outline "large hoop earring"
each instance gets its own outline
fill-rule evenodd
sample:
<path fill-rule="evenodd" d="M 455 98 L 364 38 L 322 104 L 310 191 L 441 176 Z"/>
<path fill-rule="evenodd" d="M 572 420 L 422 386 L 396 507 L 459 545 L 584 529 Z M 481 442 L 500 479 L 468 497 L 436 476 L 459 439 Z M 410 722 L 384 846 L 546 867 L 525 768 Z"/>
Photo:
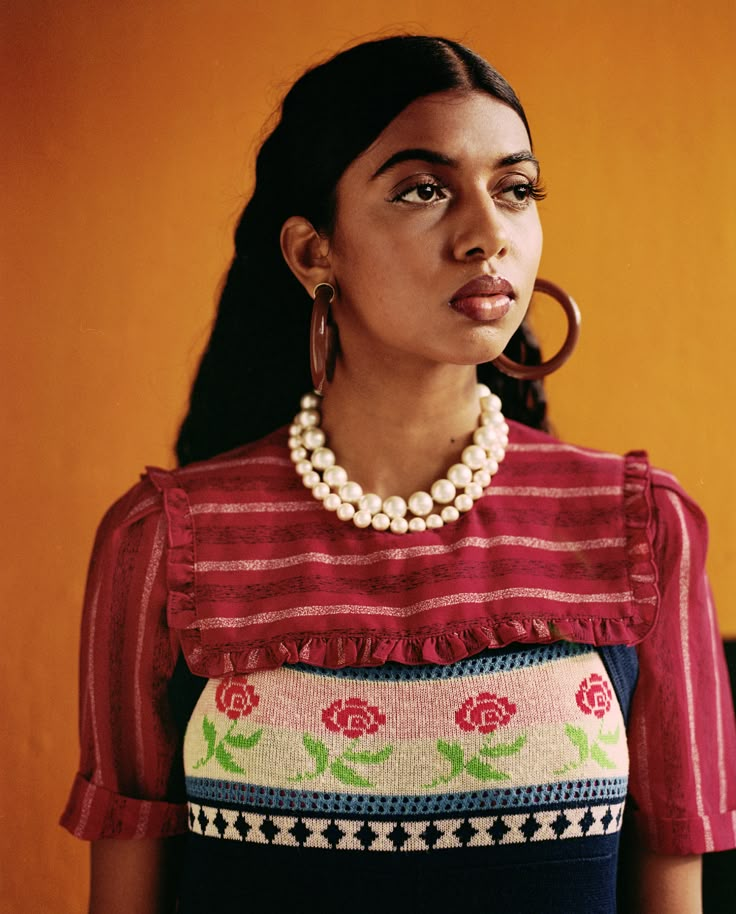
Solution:
<path fill-rule="evenodd" d="M 536 278 L 533 291 L 541 292 L 549 295 L 561 304 L 566 315 L 568 323 L 567 336 L 561 348 L 554 356 L 538 365 L 525 365 L 513 361 L 503 354 L 493 360 L 493 364 L 503 373 L 513 378 L 523 380 L 530 380 L 539 379 L 555 371 L 568 360 L 576 345 L 579 337 L 581 318 L 579 307 L 571 296 L 553 282 L 540 278 Z"/>
<path fill-rule="evenodd" d="M 336 329 L 329 319 L 330 305 L 334 298 L 335 288 L 329 283 L 324 282 L 318 284 L 313 291 L 313 304 L 310 329 L 310 364 L 313 387 L 318 394 L 323 394 L 325 383 L 331 381 L 333 377 L 337 350 Z"/>

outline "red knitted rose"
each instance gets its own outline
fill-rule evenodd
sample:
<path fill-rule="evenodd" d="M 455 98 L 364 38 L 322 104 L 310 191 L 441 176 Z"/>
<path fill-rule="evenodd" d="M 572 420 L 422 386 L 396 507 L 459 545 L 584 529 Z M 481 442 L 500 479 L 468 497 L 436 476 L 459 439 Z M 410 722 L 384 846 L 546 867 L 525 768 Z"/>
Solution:
<path fill-rule="evenodd" d="M 609 683 L 598 674 L 594 673 L 582 681 L 575 696 L 579 708 L 586 714 L 593 714 L 600 719 L 610 710 L 612 702 L 612 693 Z"/>
<path fill-rule="evenodd" d="M 260 699 L 251 685 L 247 684 L 247 678 L 240 676 L 230 676 L 222 679 L 217 688 L 215 697 L 217 708 L 232 720 L 247 717 L 258 706 Z"/>
<path fill-rule="evenodd" d="M 465 731 L 475 731 L 485 734 L 495 731 L 498 727 L 506 725 L 516 712 L 516 705 L 509 702 L 506 697 L 500 697 L 487 692 L 483 692 L 474 697 L 468 698 L 456 712 L 455 717 L 456 723 Z"/>
<path fill-rule="evenodd" d="M 344 700 L 338 699 L 322 711 L 322 721 L 329 730 L 340 733 L 349 738 L 354 738 L 375 733 L 386 720 L 385 715 L 375 706 L 369 706 L 366 701 L 356 697 L 352 697 Z"/>

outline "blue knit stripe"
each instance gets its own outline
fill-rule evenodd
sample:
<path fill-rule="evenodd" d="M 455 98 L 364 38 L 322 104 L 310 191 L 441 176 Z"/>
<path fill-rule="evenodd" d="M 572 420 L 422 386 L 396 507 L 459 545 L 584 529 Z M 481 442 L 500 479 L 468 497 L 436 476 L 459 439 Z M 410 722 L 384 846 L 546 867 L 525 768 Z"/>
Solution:
<path fill-rule="evenodd" d="M 461 793 L 418 795 L 373 795 L 303 791 L 203 778 L 186 777 L 187 794 L 190 801 L 215 801 L 242 806 L 256 806 L 286 812 L 290 810 L 361 815 L 393 815 L 397 816 L 430 815 L 535 807 L 546 807 L 562 804 L 622 800 L 626 797 L 627 781 L 626 777 L 590 779 L 504 789 L 486 789 Z"/>

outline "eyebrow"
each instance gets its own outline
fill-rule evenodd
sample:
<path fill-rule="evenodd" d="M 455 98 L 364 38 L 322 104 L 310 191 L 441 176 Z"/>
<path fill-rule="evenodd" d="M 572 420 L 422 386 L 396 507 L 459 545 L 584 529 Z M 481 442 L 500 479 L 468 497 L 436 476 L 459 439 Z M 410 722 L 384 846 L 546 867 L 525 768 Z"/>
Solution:
<path fill-rule="evenodd" d="M 409 161 L 417 161 L 457 168 L 459 167 L 458 161 L 439 152 L 424 148 L 410 148 L 397 152 L 388 158 L 377 170 L 372 176 L 371 180 L 375 179 L 402 162 Z M 532 163 L 539 174 L 540 168 L 538 160 L 529 150 L 523 150 L 502 157 L 495 162 L 495 167 L 503 167 L 524 162 Z"/>

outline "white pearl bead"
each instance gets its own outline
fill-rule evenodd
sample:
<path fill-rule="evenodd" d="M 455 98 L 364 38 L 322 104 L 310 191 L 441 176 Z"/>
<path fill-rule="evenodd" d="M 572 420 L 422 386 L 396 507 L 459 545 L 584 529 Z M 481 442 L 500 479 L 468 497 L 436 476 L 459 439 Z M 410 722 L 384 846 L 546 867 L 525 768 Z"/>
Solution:
<path fill-rule="evenodd" d="M 297 436 L 301 434 L 303 430 L 302 426 L 298 424 L 294 423 L 294 424 L 290 425 L 288 431 L 290 436 Z"/>
<path fill-rule="evenodd" d="M 441 528 L 444 524 L 442 517 L 438 514 L 434 513 L 429 515 L 426 519 L 426 524 L 428 529 L 437 529 Z"/>
<path fill-rule="evenodd" d="M 492 412 L 492 425 L 499 428 L 505 425 L 505 420 L 502 414 L 498 412 Z"/>
<path fill-rule="evenodd" d="M 495 459 L 489 458 L 486 462 L 484 468 L 488 473 L 488 474 L 492 476 L 496 474 L 499 468 L 498 463 Z"/>
<path fill-rule="evenodd" d="M 314 471 L 306 472 L 302 477 L 302 481 L 305 487 L 312 489 L 319 483 L 321 482 L 320 477 L 318 473 Z"/>
<path fill-rule="evenodd" d="M 339 494 L 342 500 L 353 503 L 358 503 L 363 494 L 362 487 L 356 482 L 349 481 L 340 487 Z"/>
<path fill-rule="evenodd" d="M 390 523 L 390 529 L 395 533 L 400 534 L 405 534 L 408 530 L 408 524 L 407 520 L 403 517 L 394 517 Z"/>
<path fill-rule="evenodd" d="M 303 395 L 300 401 L 300 404 L 303 410 L 319 408 L 320 402 L 320 397 L 313 393 L 308 393 Z"/>
<path fill-rule="evenodd" d="M 343 485 L 348 481 L 347 471 L 340 466 L 335 465 L 324 471 L 323 477 L 324 481 L 333 488 L 338 488 Z"/>
<path fill-rule="evenodd" d="M 297 447 L 292 449 L 290 455 L 292 462 L 296 463 L 307 458 L 307 452 L 305 448 L 301 447 Z"/>
<path fill-rule="evenodd" d="M 474 482 L 465 487 L 465 494 L 469 496 L 471 499 L 476 500 L 482 497 L 483 493 L 483 488 L 477 483 Z"/>
<path fill-rule="evenodd" d="M 451 505 L 448 505 L 442 509 L 441 514 L 442 519 L 447 523 L 456 521 L 459 517 L 459 512 L 457 508 Z"/>
<path fill-rule="evenodd" d="M 495 394 L 491 394 L 490 398 L 489 407 L 494 411 L 500 411 L 502 408 L 502 402 L 500 398 Z"/>
<path fill-rule="evenodd" d="M 458 511 L 463 512 L 469 511 L 473 505 L 473 499 L 468 495 L 463 493 L 457 496 L 454 501 L 454 504 Z"/>
<path fill-rule="evenodd" d="M 494 459 L 499 463 L 502 462 L 505 456 L 505 449 L 499 445 L 495 445 L 494 447 L 490 449 L 490 457 Z"/>
<path fill-rule="evenodd" d="M 447 477 L 456 487 L 461 488 L 469 483 L 472 478 L 472 472 L 469 467 L 462 463 L 456 463 L 449 468 L 447 475 Z"/>
<path fill-rule="evenodd" d="M 493 416 L 494 414 L 489 411 L 482 411 L 480 418 L 479 425 L 484 427 L 487 426 L 491 426 L 493 423 Z"/>
<path fill-rule="evenodd" d="M 473 474 L 473 481 L 475 482 L 483 488 L 485 488 L 490 485 L 491 479 L 491 474 L 486 470 L 482 469 L 477 471 Z"/>
<path fill-rule="evenodd" d="M 382 505 L 382 501 L 381 497 L 374 493 L 367 493 L 362 496 L 359 502 L 359 509 L 367 511 L 372 515 L 381 511 Z"/>
<path fill-rule="evenodd" d="M 355 515 L 355 509 L 353 505 L 349 503 L 344 502 L 338 506 L 336 513 L 339 519 L 346 521 L 350 520 Z"/>
<path fill-rule="evenodd" d="M 430 494 L 423 491 L 416 491 L 409 497 L 408 504 L 409 508 L 414 515 L 423 517 L 429 514 L 433 508 L 433 500 Z"/>
<path fill-rule="evenodd" d="M 384 531 L 389 528 L 391 521 L 387 515 L 381 512 L 374 515 L 371 522 L 371 524 L 375 530 Z"/>
<path fill-rule="evenodd" d="M 325 482 L 319 481 L 312 489 L 312 493 L 316 499 L 322 500 L 327 497 L 330 493 L 330 488 Z"/>
<path fill-rule="evenodd" d="M 414 532 L 421 532 L 426 530 L 426 521 L 421 517 L 414 517 L 409 520 L 409 531 Z"/>
<path fill-rule="evenodd" d="M 311 454 L 311 460 L 315 468 L 319 470 L 324 470 L 335 465 L 336 459 L 334 452 L 330 449 L 325 447 L 319 447 Z"/>
<path fill-rule="evenodd" d="M 302 437 L 303 443 L 310 451 L 320 447 L 325 444 L 326 438 L 325 434 L 320 427 L 311 427 L 304 430 Z"/>
<path fill-rule="evenodd" d="M 303 444 L 302 438 L 297 435 L 293 436 L 290 436 L 287 443 L 290 450 L 292 450 L 301 447 Z"/>
<path fill-rule="evenodd" d="M 370 512 L 366 510 L 359 510 L 353 515 L 352 520 L 356 527 L 361 528 L 366 528 L 371 525 L 372 520 L 372 516 Z"/>
<path fill-rule="evenodd" d="M 390 518 L 395 518 L 404 517 L 407 512 L 407 503 L 401 496 L 392 496 L 383 501 L 383 512 Z"/>
<path fill-rule="evenodd" d="M 481 447 L 477 445 L 470 445 L 463 450 L 461 457 L 463 462 L 473 470 L 480 469 L 484 466 L 487 458 L 485 450 Z"/>
<path fill-rule="evenodd" d="M 302 476 L 309 472 L 313 470 L 313 464 L 308 460 L 301 460 L 296 464 L 295 468 L 298 475 Z"/>
<path fill-rule="evenodd" d="M 336 511 L 337 509 L 342 503 L 340 496 L 335 493 L 329 493 L 323 501 L 324 506 L 329 510 Z"/>
<path fill-rule="evenodd" d="M 473 438 L 474 444 L 479 446 L 487 450 L 489 449 L 498 443 L 498 438 L 493 426 L 481 426 L 474 431 Z"/>
<path fill-rule="evenodd" d="M 477 395 L 479 399 L 488 398 L 492 396 L 492 392 L 488 386 L 482 383 L 478 383 L 476 386 Z"/>
<path fill-rule="evenodd" d="M 452 501 L 456 494 L 456 489 L 452 482 L 448 479 L 439 479 L 431 486 L 431 494 L 434 501 L 440 504 L 447 504 Z"/>
<path fill-rule="evenodd" d="M 314 409 L 303 409 L 296 417 L 296 422 L 303 427 L 307 427 L 319 425 L 320 415 L 318 411 Z"/>

